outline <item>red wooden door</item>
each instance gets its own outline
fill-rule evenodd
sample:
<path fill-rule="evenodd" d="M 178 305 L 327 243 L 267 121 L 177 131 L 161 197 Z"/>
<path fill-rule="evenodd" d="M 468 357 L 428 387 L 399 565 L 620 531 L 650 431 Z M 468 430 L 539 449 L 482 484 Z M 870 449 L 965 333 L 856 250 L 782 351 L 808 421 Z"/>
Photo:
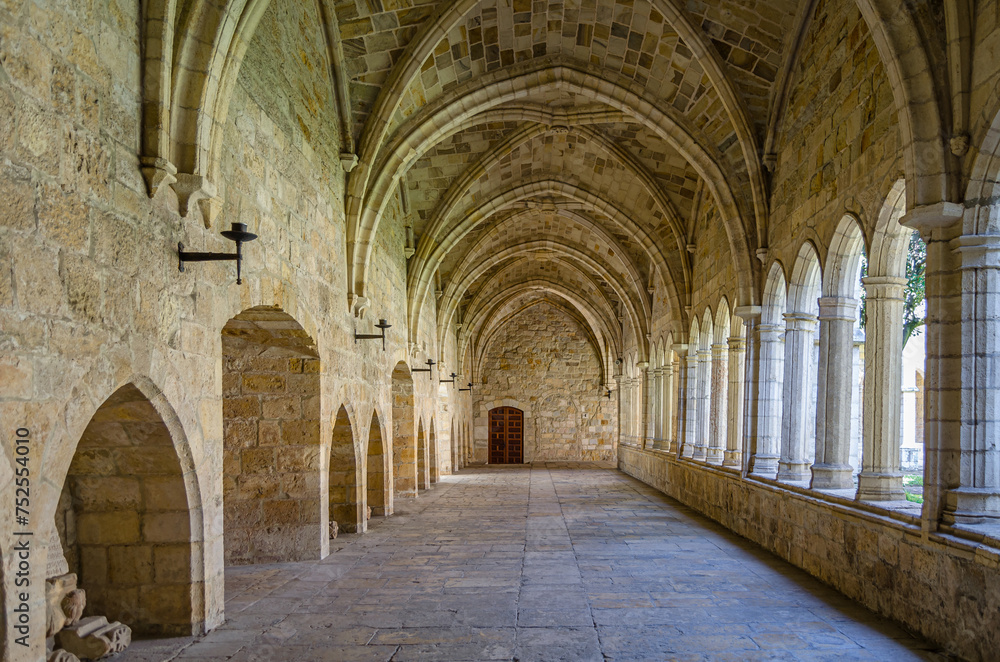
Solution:
<path fill-rule="evenodd" d="M 504 464 L 523 463 L 523 412 L 517 408 L 509 407 L 500 407 L 490 410 L 489 415 L 490 434 L 489 449 L 489 464 Z"/>

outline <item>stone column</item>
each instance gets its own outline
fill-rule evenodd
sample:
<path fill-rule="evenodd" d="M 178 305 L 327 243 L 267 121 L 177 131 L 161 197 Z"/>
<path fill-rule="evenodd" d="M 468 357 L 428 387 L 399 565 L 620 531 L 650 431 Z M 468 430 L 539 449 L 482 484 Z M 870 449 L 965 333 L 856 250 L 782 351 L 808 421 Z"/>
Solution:
<path fill-rule="evenodd" d="M 709 434 L 709 445 L 706 459 L 709 464 L 722 465 L 724 460 L 724 448 L 727 442 L 728 402 L 730 396 L 728 378 L 728 345 L 723 343 L 711 345 L 711 378 L 710 401 Z"/>
<path fill-rule="evenodd" d="M 694 451 L 692 459 L 700 461 L 706 461 L 709 441 L 710 427 L 712 360 L 712 352 L 710 347 L 699 348 L 697 355 L 697 380 L 696 431 Z"/>
<path fill-rule="evenodd" d="M 674 370 L 672 362 L 669 358 L 662 370 L 662 374 L 663 380 L 661 392 L 661 410 L 662 428 L 660 449 L 669 451 L 673 443 L 673 392 Z"/>
<path fill-rule="evenodd" d="M 758 339 L 759 355 L 758 375 L 756 382 L 755 450 L 752 462 L 751 473 L 758 476 L 774 478 L 778 470 L 781 416 L 782 412 L 783 360 L 782 325 L 762 323 L 756 326 L 756 335 Z"/>
<path fill-rule="evenodd" d="M 816 461 L 812 468 L 811 487 L 815 489 L 843 489 L 853 487 L 853 468 L 850 463 L 851 423 L 852 417 L 854 330 L 858 304 L 854 298 L 824 297 L 819 299 L 820 347 L 818 371 L 819 395 L 817 401 L 816 432 Z"/>
<path fill-rule="evenodd" d="M 685 357 L 685 372 L 686 376 L 684 394 L 684 435 L 682 439 L 681 457 L 690 458 L 694 456 L 697 442 L 698 371 L 698 363 L 697 346 L 689 344 L 687 353 Z"/>
<path fill-rule="evenodd" d="M 741 467 L 741 445 L 743 430 L 743 405 L 746 343 L 743 337 L 729 337 L 728 342 L 728 399 L 727 408 L 726 447 L 723 464 L 724 467 L 737 468 Z"/>
<path fill-rule="evenodd" d="M 640 433 L 641 437 L 639 443 L 640 447 L 645 449 L 652 447 L 654 435 L 653 428 L 654 422 L 653 411 L 654 399 L 652 395 L 653 387 L 654 371 L 650 369 L 648 362 L 639 363 L 640 377 L 639 381 L 642 422 Z"/>
<path fill-rule="evenodd" d="M 779 463 L 777 478 L 781 480 L 804 481 L 810 478 L 809 464 L 806 454 L 806 442 L 809 435 L 810 414 L 809 409 L 812 405 L 814 333 L 817 317 L 803 313 L 789 313 L 784 316 L 786 322 L 785 337 L 783 395 L 783 405 L 781 417 L 781 455 Z"/>
<path fill-rule="evenodd" d="M 661 437 L 660 404 L 660 391 L 662 379 L 660 368 L 650 369 L 652 386 L 649 393 L 651 414 L 651 448 L 657 448 L 659 444 Z"/>
<path fill-rule="evenodd" d="M 685 436 L 685 411 L 686 381 L 687 373 L 684 362 L 687 352 L 687 344 L 674 344 L 673 348 L 675 353 L 676 359 L 672 362 L 674 381 L 671 397 L 673 414 L 672 421 L 673 428 L 668 452 L 679 455 Z"/>
<path fill-rule="evenodd" d="M 959 485 L 948 490 L 945 496 L 944 521 L 967 524 L 1000 522 L 1000 236 L 966 235 L 952 240 L 951 246 L 960 259 L 962 303 L 961 328 L 962 355 L 961 420 L 960 450 L 958 459 Z"/>
<path fill-rule="evenodd" d="M 903 293 L 906 280 L 901 277 L 864 277 L 867 310 L 864 387 L 864 410 L 862 471 L 858 478 L 857 500 L 901 500 L 905 498 L 899 466 L 902 347 Z"/>

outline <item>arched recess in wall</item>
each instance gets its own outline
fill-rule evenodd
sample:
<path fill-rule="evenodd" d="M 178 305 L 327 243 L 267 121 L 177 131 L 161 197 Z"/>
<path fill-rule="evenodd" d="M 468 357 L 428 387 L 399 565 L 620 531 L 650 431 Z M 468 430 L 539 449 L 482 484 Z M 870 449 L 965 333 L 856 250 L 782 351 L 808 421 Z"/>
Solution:
<path fill-rule="evenodd" d="M 360 474 L 355 449 L 355 440 L 354 427 L 346 405 L 341 405 L 337 412 L 333 428 L 330 451 L 329 484 L 329 518 L 336 521 L 340 530 L 348 532 L 365 532 L 367 520 L 362 510 L 363 500 L 361 494 L 362 487 L 358 478 Z"/>
<path fill-rule="evenodd" d="M 440 477 L 439 470 L 439 451 L 437 439 L 435 419 L 432 418 L 428 428 L 428 462 L 429 484 L 433 484 L 438 482 Z"/>
<path fill-rule="evenodd" d="M 417 490 L 421 491 L 429 489 L 430 483 L 430 476 L 428 468 L 428 447 L 422 418 L 417 424 L 416 452 Z"/>
<path fill-rule="evenodd" d="M 223 496 L 225 564 L 234 565 L 320 559 L 323 532 L 319 524 L 321 511 L 320 360 L 315 342 L 296 320 L 278 307 L 260 306 L 248 309 L 233 318 L 222 328 L 223 428 Z"/>
<path fill-rule="evenodd" d="M 417 451 L 416 444 L 413 379 L 409 367 L 401 361 L 395 367 L 391 375 L 392 385 L 392 415 L 393 435 L 392 439 L 393 457 L 393 476 L 395 496 L 406 497 L 415 496 L 417 492 Z"/>
<path fill-rule="evenodd" d="M 129 625 L 136 634 L 186 636 L 198 632 L 204 619 L 204 589 L 194 566 L 199 560 L 201 520 L 197 494 L 193 494 L 193 470 L 183 434 L 172 411 L 160 412 L 167 406 L 161 395 L 158 407 L 132 382 L 116 390 L 97 410 L 79 440 L 65 480 L 55 515 L 55 528 L 63 549 L 49 549 L 48 565 L 56 575 L 69 571 L 77 574 L 79 587 L 86 591 L 87 612 Z"/>
<path fill-rule="evenodd" d="M 371 422 L 369 427 L 366 474 L 366 487 L 367 505 L 371 510 L 372 516 L 384 516 L 391 513 L 391 474 L 388 469 L 389 456 L 386 451 L 383 439 L 382 426 L 377 411 L 373 411 Z"/>

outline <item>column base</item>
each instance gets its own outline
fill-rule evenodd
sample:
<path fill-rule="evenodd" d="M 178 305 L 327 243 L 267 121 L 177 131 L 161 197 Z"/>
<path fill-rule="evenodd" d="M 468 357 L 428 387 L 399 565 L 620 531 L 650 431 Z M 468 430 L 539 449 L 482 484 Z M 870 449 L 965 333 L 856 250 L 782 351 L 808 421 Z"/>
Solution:
<path fill-rule="evenodd" d="M 905 500 L 905 491 L 903 490 L 901 473 L 870 473 L 862 472 L 858 477 L 858 488 L 856 500 L 861 501 L 884 501 Z"/>
<path fill-rule="evenodd" d="M 693 459 L 695 451 L 695 447 L 687 444 L 682 444 L 681 450 L 680 457 L 684 458 Z"/>
<path fill-rule="evenodd" d="M 778 467 L 778 471 L 776 476 L 777 480 L 801 482 L 809 480 L 811 476 L 808 463 L 802 462 L 796 462 L 780 461 Z"/>
<path fill-rule="evenodd" d="M 693 454 L 691 457 L 692 460 L 705 462 L 707 455 L 708 446 L 701 445 L 695 445 L 693 450 Z"/>
<path fill-rule="evenodd" d="M 778 471 L 778 467 L 779 457 L 775 455 L 761 455 L 759 454 L 752 457 L 752 467 L 750 475 L 774 479 Z"/>
<path fill-rule="evenodd" d="M 814 464 L 812 467 L 812 477 L 810 488 L 815 489 L 849 489 L 854 487 L 853 478 L 853 469 L 850 465 L 836 464 Z"/>
<path fill-rule="evenodd" d="M 722 449 L 716 448 L 709 448 L 706 458 L 706 463 L 718 466 L 722 466 L 724 459 Z"/>
<path fill-rule="evenodd" d="M 950 524 L 979 524 L 988 523 L 993 524 L 1000 523 L 1000 488 L 957 488 L 946 491 L 944 509 L 941 519 Z"/>
<path fill-rule="evenodd" d="M 677 455 L 676 454 L 678 450 L 678 446 L 676 440 L 671 440 L 668 445 L 666 449 L 668 453 Z"/>
<path fill-rule="evenodd" d="M 742 455 L 740 451 L 732 451 L 726 450 L 724 453 L 724 460 L 721 466 L 728 468 L 736 468 L 738 469 L 742 467 Z"/>

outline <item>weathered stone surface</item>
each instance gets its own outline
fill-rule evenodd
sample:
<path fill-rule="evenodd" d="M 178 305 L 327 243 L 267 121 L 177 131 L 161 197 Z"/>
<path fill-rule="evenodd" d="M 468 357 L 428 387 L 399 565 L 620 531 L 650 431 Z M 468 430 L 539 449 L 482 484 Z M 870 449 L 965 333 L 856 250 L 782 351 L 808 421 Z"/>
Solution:
<path fill-rule="evenodd" d="M 131 630 L 126 626 L 117 622 L 109 623 L 106 617 L 100 616 L 93 616 L 82 619 L 76 623 L 66 627 L 57 634 L 58 645 L 80 658 L 96 660 L 125 650 L 131 642 Z"/>

